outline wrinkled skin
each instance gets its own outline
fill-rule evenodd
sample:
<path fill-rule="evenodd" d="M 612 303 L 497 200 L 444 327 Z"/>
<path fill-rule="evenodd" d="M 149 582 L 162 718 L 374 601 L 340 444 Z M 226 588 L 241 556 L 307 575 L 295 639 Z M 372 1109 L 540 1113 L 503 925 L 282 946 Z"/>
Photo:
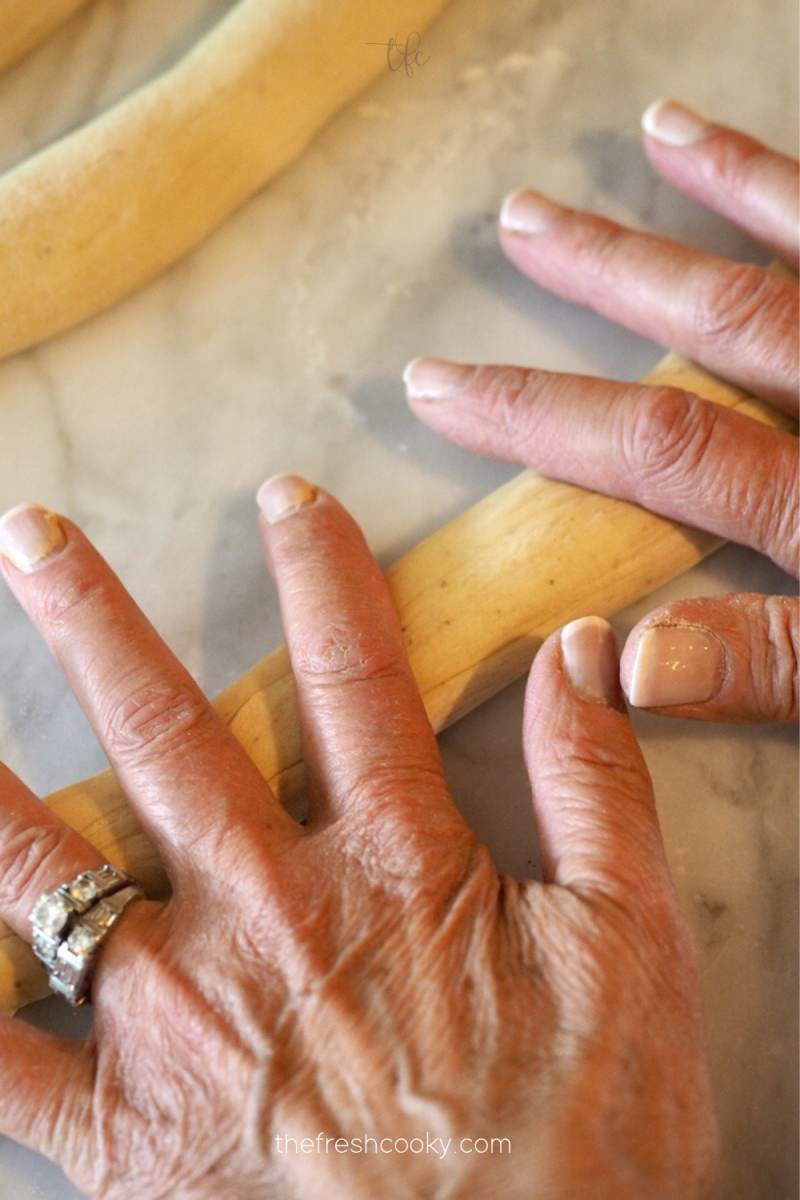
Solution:
<path fill-rule="evenodd" d="M 383 581 L 354 523 L 330 496 L 309 491 L 310 501 L 263 529 L 297 677 L 311 784 L 309 821 L 300 827 L 281 810 L 263 781 L 77 528 L 62 520 L 65 542 L 27 574 L 5 565 L 9 580 L 61 663 L 168 866 L 176 893 L 167 904 L 133 901 L 101 954 L 93 986 L 94 1026 L 86 1043 L 65 1042 L 9 1020 L 0 1023 L 3 1131 L 59 1160 L 82 1189 L 96 1197 L 530 1196 L 624 1196 L 705 1194 L 716 1147 L 693 953 L 666 866 L 648 776 L 613 682 L 614 651 L 606 629 L 582 653 L 611 665 L 607 695 L 589 693 L 566 674 L 558 635 L 541 651 L 531 682 L 525 726 L 549 883 L 502 880 L 452 805 Z M 97 861 L 96 851 L 67 831 L 8 775 L 2 795 L 0 910 L 22 935 L 38 893 Z M 426 1151 L 355 1153 L 351 1139 L 422 1139 Z M 280 1137 L 317 1138 L 351 1141 L 345 1154 L 329 1145 L 291 1154 Z M 508 1139 L 507 1149 L 481 1155 L 462 1139 Z"/>
<path fill-rule="evenodd" d="M 410 404 L 428 425 L 464 446 L 626 500 L 754 548 L 794 576 L 798 569 L 798 441 L 794 433 L 780 432 L 679 389 L 615 383 L 536 370 L 493 366 L 475 368 L 452 394 L 437 403 L 416 380 L 412 365 L 407 373 Z M 513 217 L 520 207 L 507 202 L 500 228 L 501 245 L 511 261 L 538 284 L 684 354 L 796 418 L 798 410 L 798 289 L 796 279 L 760 266 L 732 262 L 538 198 L 537 206 L 549 217 L 540 233 L 522 233 Z M 722 646 L 719 686 L 710 696 L 654 706 L 664 715 L 706 720 L 795 722 L 798 716 L 798 599 L 744 594 L 678 601 L 649 614 L 629 635 L 622 657 L 622 681 L 629 696 L 638 649 L 647 630 L 680 626 L 709 630 Z M 644 148 L 654 167 L 685 193 L 730 219 L 796 271 L 798 266 L 798 164 L 745 135 L 699 119 L 697 140 L 677 146 L 645 133 Z"/>
<path fill-rule="evenodd" d="M 79 530 L 65 519 L 43 518 L 54 540 L 50 552 L 28 563 L 14 556 L 15 521 L 0 522 L 4 576 L 59 661 L 167 869 L 174 889 L 169 902 L 133 901 L 100 954 L 92 986 L 94 1028 L 85 1043 L 71 1042 L 7 1019 L 0 1021 L 0 1131 L 58 1160 L 86 1194 L 103 1200 L 172 1198 L 521 1197 L 549 1200 L 691 1200 L 712 1192 L 717 1151 L 694 953 L 668 872 L 649 778 L 623 706 L 612 634 L 602 621 L 582 621 L 549 638 L 534 662 L 527 691 L 523 734 L 543 861 L 542 882 L 501 879 L 453 806 L 383 581 L 354 523 L 331 496 L 284 476 L 261 489 L 262 535 L 295 671 L 309 780 L 309 819 L 302 827 L 284 813 L 248 759 Z M 62 825 L 7 771 L 0 787 L 0 914 L 25 938 L 36 897 L 100 860 L 92 847 Z M 727 695 L 728 706 L 753 704 L 754 688 Z M 399 1152 L 398 1140 L 418 1138 L 424 1150 Z M 385 1145 L 363 1153 L 365 1136 Z M 692 715 L 719 715 L 714 702 Z"/>

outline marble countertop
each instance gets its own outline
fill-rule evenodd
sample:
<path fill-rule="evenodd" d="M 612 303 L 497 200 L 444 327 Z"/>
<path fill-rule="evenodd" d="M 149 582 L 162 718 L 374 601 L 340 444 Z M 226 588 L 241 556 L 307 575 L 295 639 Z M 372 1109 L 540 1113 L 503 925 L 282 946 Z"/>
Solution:
<path fill-rule="evenodd" d="M 673 193 L 648 167 L 638 147 L 638 116 L 649 101 L 667 93 L 791 152 L 797 141 L 797 10 L 790 0 L 575 0 L 455 0 L 422 41 L 429 61 L 412 76 L 389 71 L 321 133 L 299 160 L 173 270 L 116 308 L 42 347 L 0 363 L 0 509 L 35 499 L 82 523 L 177 654 L 212 695 L 282 640 L 275 600 L 260 559 L 253 493 L 268 474 L 293 469 L 333 491 L 356 514 L 382 564 L 513 475 L 517 468 L 484 462 L 444 443 L 414 421 L 405 406 L 398 376 L 408 358 L 425 352 L 468 361 L 504 361 L 634 379 L 658 361 L 660 348 L 549 297 L 518 277 L 497 249 L 493 220 L 505 192 L 527 182 L 565 201 L 723 253 L 760 259 L 760 251 L 720 221 Z M 724 1157 L 720 1198 L 780 1200 L 797 1196 L 798 758 L 794 731 L 695 725 L 633 714 L 655 782 L 670 860 L 700 954 Z M 0 82 L 0 167 L 8 167 L 160 71 L 231 5 L 217 0 L 96 0 Z M 103 757 L 55 667 L 8 593 L 0 593 L 0 754 L 41 794 L 103 768 Z M 504 871 L 524 877 L 536 853 L 520 747 L 521 683 L 441 735 L 442 752 L 457 801 Z M 615 619 L 621 637 L 648 608 L 667 597 L 737 589 L 790 591 L 791 580 L 747 550 L 727 546 L 700 567 Z M 65 1200 L 78 1194 L 47 1161 L 0 1139 L 0 1200 Z M 87 1024 L 48 999 L 24 1014 L 48 1028 L 80 1032 Z"/>

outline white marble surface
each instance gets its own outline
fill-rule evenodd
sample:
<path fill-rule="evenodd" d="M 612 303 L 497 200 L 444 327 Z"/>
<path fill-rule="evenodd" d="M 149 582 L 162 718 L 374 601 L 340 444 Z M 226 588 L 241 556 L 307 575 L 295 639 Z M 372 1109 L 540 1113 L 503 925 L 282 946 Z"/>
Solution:
<path fill-rule="evenodd" d="M 518 278 L 496 250 L 493 217 L 506 190 L 527 182 L 563 199 L 712 249 L 753 258 L 757 248 L 659 183 L 638 152 L 638 115 L 650 100 L 667 92 L 791 151 L 797 135 L 795 0 L 456 0 L 422 42 L 430 61 L 412 77 L 390 72 L 327 128 L 298 162 L 171 272 L 112 311 L 39 349 L 0 364 L 0 509 L 32 498 L 71 515 L 93 537 L 174 649 L 212 694 L 281 640 L 275 602 L 259 558 L 253 495 L 263 477 L 295 469 L 334 491 L 360 520 L 384 563 L 510 476 L 515 469 L 472 459 L 416 425 L 405 409 L 397 377 L 409 356 L 429 352 L 470 361 L 510 361 L 634 378 L 659 358 L 657 347 L 550 298 Z M 671 862 L 698 943 L 724 1145 L 723 1200 L 776 1200 L 797 1196 L 797 759 L 795 734 L 779 729 L 706 728 L 639 715 L 633 717 L 654 775 Z M 80 122 L 166 65 L 230 6 L 221 0 L 97 0 L 0 82 L 0 166 L 6 167 Z M 102 757 L 56 670 L 9 596 L 0 593 L 0 752 L 41 793 L 100 769 Z M 524 875 L 536 856 L 519 745 L 521 686 L 517 685 L 441 737 L 447 769 L 460 804 L 503 868 Z M 729 547 L 662 593 L 670 596 L 734 589 L 789 590 L 791 582 L 748 551 Z M 77 1194 L 44 1159 L 0 1140 L 0 1200 L 64 1200 Z M 48 1000 L 26 1014 L 50 1028 L 84 1028 Z M 617 618 L 621 636 L 662 594 Z"/>

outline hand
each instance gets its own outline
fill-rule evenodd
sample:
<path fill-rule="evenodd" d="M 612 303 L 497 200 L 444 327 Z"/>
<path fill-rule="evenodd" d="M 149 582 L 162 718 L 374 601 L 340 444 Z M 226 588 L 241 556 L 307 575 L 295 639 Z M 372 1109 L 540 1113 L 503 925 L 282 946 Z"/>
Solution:
<path fill-rule="evenodd" d="M 406 368 L 408 399 L 416 414 L 431 427 L 464 446 L 494 457 L 521 462 L 548 475 L 618 497 L 757 549 L 794 574 L 798 564 L 798 439 L 676 389 L 637 386 L 517 368 L 469 367 L 420 358 Z M 539 284 L 697 360 L 701 365 L 795 415 L 798 402 L 798 284 L 765 268 L 734 263 L 568 209 L 528 190 L 507 198 L 500 220 L 500 242 L 509 259 Z M 622 680 L 631 703 L 679 717 L 745 721 L 797 719 L 798 604 L 796 598 L 732 595 L 673 603 L 650 613 L 630 634 L 622 658 Z M 731 130 L 710 124 L 673 102 L 661 102 L 645 113 L 645 151 L 663 175 L 687 194 L 722 213 L 796 268 L 798 263 L 798 164 Z"/>
<path fill-rule="evenodd" d="M 277 587 L 297 685 L 309 784 L 309 816 L 304 827 L 290 818 L 207 702 L 76 526 L 32 506 L 15 510 L 0 522 L 2 573 L 56 656 L 169 873 L 174 894 L 166 903 L 132 900 L 100 953 L 92 984 L 93 1028 L 86 1042 L 66 1041 L 10 1019 L 0 1019 L 0 1131 L 57 1160 L 81 1189 L 102 1200 L 423 1197 L 630 1200 L 706 1197 L 713 1181 L 716 1146 L 693 950 L 668 873 L 647 771 L 621 704 L 613 636 L 605 622 L 590 617 L 549 638 L 536 660 L 528 689 L 524 734 L 545 871 L 544 883 L 500 879 L 445 790 L 436 746 L 403 650 L 402 636 L 385 584 L 355 525 L 333 498 L 288 475 L 266 484 L 261 493 L 263 544 Z M 0 791 L 0 915 L 24 938 L 36 898 L 100 862 L 94 848 L 58 821 L 6 770 Z"/>

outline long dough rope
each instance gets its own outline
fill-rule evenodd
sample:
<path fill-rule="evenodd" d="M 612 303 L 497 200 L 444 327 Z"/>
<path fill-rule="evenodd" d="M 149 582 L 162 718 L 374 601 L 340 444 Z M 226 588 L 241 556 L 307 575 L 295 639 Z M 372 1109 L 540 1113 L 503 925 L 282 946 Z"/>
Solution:
<path fill-rule="evenodd" d="M 174 67 L 87 125 L 24 162 L 0 180 L 0 358 L 32 346 L 100 312 L 154 278 L 192 248 L 300 153 L 322 125 L 386 68 L 386 55 L 378 45 L 400 30 L 421 31 L 444 6 L 443 0 L 241 0 L 236 7 Z M 27 7 L 25 0 L 0 0 L 0 4 Z"/>
<path fill-rule="evenodd" d="M 400 616 L 410 660 L 433 727 L 439 731 L 525 672 L 542 640 L 563 623 L 588 612 L 608 616 L 639 599 L 699 561 L 720 544 L 717 538 L 651 514 L 642 508 L 524 472 L 414 548 L 387 571 L 387 579 Z M 287 651 L 282 647 L 252 668 L 218 697 L 214 704 L 285 806 L 292 806 L 303 794 L 304 772 L 293 681 Z M 110 770 L 48 796 L 44 802 L 98 847 L 104 858 L 136 875 L 152 897 L 166 894 L 167 883 L 160 861 L 139 826 Z M 29 947 L 0 922 L 0 1011 L 9 1012 L 48 993 L 45 977 Z M 644 382 L 677 385 L 774 425 L 792 427 L 788 418 L 714 379 L 672 354 Z"/>
<path fill-rule="evenodd" d="M 0 0 L 0 72 L 23 57 L 85 4 L 87 0 Z"/>

